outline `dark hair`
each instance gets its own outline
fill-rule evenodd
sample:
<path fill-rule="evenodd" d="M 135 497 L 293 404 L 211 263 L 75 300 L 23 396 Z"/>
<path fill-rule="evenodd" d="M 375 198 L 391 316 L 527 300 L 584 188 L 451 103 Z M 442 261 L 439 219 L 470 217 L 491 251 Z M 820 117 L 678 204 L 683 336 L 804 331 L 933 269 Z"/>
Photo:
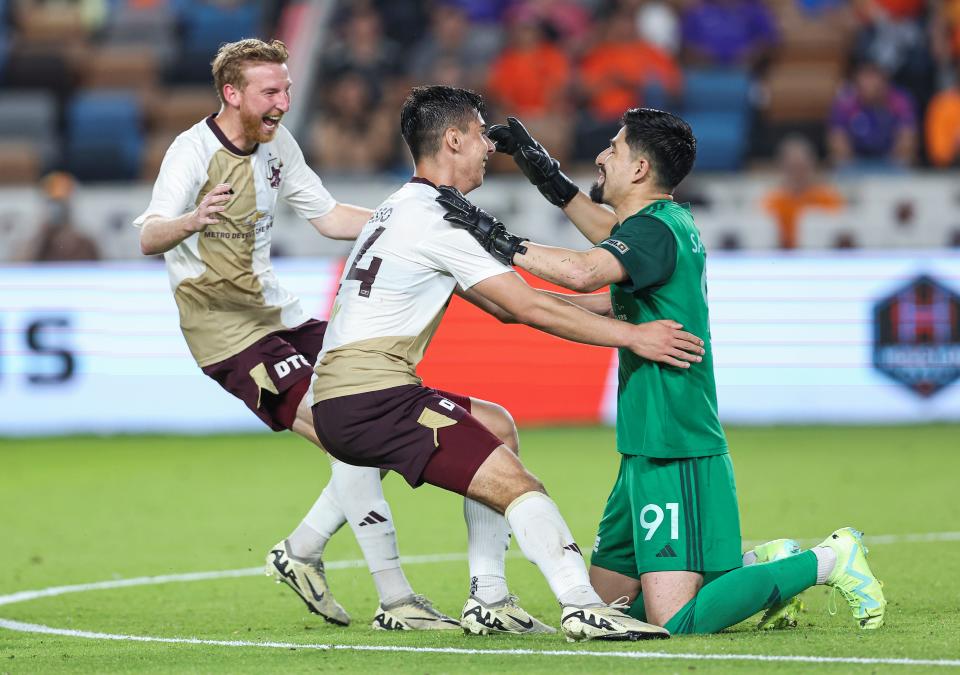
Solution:
<path fill-rule="evenodd" d="M 626 128 L 625 133 L 626 141 L 632 152 L 646 154 L 660 187 L 669 191 L 673 190 L 692 169 L 696 155 L 696 140 L 689 124 L 677 115 L 664 111 L 648 108 L 632 108 L 623 115 L 621 122 Z"/>
<path fill-rule="evenodd" d="M 421 157 L 435 154 L 440 149 L 440 139 L 445 130 L 452 126 L 465 130 L 470 120 L 475 118 L 477 113 L 484 114 L 485 108 L 482 96 L 470 90 L 442 85 L 413 87 L 401 108 L 401 133 L 415 161 L 419 161 Z"/>

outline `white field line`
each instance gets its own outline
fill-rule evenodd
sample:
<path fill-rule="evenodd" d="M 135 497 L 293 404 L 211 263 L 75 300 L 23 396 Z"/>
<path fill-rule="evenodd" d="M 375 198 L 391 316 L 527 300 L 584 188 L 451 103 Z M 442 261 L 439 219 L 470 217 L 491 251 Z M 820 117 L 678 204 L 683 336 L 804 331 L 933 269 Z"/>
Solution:
<path fill-rule="evenodd" d="M 44 589 L 23 591 L 7 595 L 0 596 L 0 606 L 28 601 L 35 599 L 72 593 L 171 583 L 211 580 L 226 578 L 256 576 L 265 574 L 264 566 L 228 570 L 162 575 L 111 580 L 91 583 L 51 587 Z M 401 556 L 401 563 L 408 565 L 462 561 L 467 559 L 465 552 L 444 554 Z M 366 562 L 362 559 L 324 562 L 326 570 L 364 567 Z"/>
<path fill-rule="evenodd" d="M 264 573 L 263 566 L 230 570 L 174 574 L 120 579 L 81 584 L 52 587 L 36 590 L 28 590 L 0 596 L 0 606 L 71 593 L 122 588 L 138 586 L 256 576 Z M 867 545 L 880 545 L 960 541 L 960 532 L 935 532 L 927 533 L 900 534 L 865 536 Z M 401 556 L 401 562 L 406 565 L 426 564 L 462 561 L 466 560 L 466 553 L 449 553 L 443 554 Z M 365 563 L 363 559 L 328 561 L 324 566 L 328 570 L 364 567 Z M 750 548 L 766 540 L 743 540 L 743 548 Z M 806 538 L 798 540 L 801 544 L 810 545 L 819 543 L 822 539 Z M 510 551 L 507 557 L 520 557 L 518 552 Z"/>
<path fill-rule="evenodd" d="M 204 640 L 197 638 L 168 638 L 104 633 L 58 628 L 9 620 L 0 618 L 0 627 L 13 631 L 95 639 L 179 644 L 297 649 L 401 652 L 474 655 L 577 656 L 640 659 L 662 659 L 777 662 L 939 666 L 960 667 L 960 660 L 932 660 L 922 659 L 759 655 L 749 654 L 697 654 L 681 653 L 506 649 L 498 650 L 388 646 Z M 71 593 L 170 583 L 256 576 L 264 573 L 263 567 L 229 570 L 150 576 L 62 586 L 26 591 L 0 596 L 0 606 Z M 866 542 L 871 545 L 960 541 L 960 532 L 905 534 L 865 536 Z M 462 553 L 401 556 L 401 562 L 407 565 L 463 561 L 467 556 Z M 364 567 L 364 560 L 343 560 L 326 563 L 327 570 Z M 744 540 L 744 548 L 755 545 L 763 541 Z M 800 543 L 818 543 L 820 539 L 799 539 Z M 511 551 L 510 557 L 518 555 Z"/>
<path fill-rule="evenodd" d="M 946 532 L 935 532 L 904 534 L 864 535 L 864 542 L 869 546 L 917 543 L 928 543 L 960 541 L 960 531 L 950 531 Z M 803 538 L 796 540 L 802 545 L 816 545 L 823 541 L 824 537 L 818 538 Z M 742 544 L 744 548 L 749 548 L 770 540 L 756 540 L 743 540 Z"/>
<path fill-rule="evenodd" d="M 254 647 L 292 650 L 301 649 L 331 651 L 389 652 L 492 656 L 604 657 L 609 658 L 708 661 L 743 661 L 833 664 L 935 666 L 960 667 L 960 660 L 943 660 L 896 658 L 828 657 L 811 656 L 740 654 L 710 654 L 627 651 L 549 650 L 513 649 L 480 649 L 330 644 L 274 642 L 268 641 L 212 640 L 193 638 L 170 638 L 117 634 L 54 628 L 42 625 L 0 619 L 0 628 L 21 632 L 104 640 L 235 647 Z"/>

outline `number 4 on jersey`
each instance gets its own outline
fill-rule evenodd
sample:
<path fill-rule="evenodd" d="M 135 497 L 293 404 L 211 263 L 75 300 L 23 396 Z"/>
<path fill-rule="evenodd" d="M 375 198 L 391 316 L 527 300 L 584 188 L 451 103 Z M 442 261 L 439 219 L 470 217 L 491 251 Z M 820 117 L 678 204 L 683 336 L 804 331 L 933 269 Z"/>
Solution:
<path fill-rule="evenodd" d="M 369 297 L 374 282 L 382 262 L 381 258 L 373 256 L 369 265 L 366 269 L 358 266 L 361 259 L 369 249 L 382 234 L 385 230 L 384 226 L 380 226 L 365 240 L 353 261 L 345 280 L 357 280 L 361 282 L 359 291 L 359 295 L 363 297 Z"/>

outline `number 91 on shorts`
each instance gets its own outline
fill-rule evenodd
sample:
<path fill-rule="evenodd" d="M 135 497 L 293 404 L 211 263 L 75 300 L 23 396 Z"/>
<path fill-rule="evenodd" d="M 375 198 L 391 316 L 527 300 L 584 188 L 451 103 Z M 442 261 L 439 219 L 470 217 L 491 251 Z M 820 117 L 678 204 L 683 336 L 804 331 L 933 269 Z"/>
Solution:
<path fill-rule="evenodd" d="M 619 473 L 603 512 L 591 564 L 636 578 L 645 572 L 662 571 L 722 572 L 741 566 L 741 539 L 738 507 L 732 466 L 728 453 L 704 457 L 664 459 L 622 454 Z"/>

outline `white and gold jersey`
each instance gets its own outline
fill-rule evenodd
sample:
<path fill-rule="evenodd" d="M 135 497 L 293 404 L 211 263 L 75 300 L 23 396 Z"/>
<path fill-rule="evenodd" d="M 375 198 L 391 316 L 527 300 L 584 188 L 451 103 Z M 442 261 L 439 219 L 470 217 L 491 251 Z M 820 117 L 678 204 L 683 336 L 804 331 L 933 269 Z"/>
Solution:
<path fill-rule="evenodd" d="M 511 268 L 495 260 L 462 228 L 455 227 L 443 219 L 444 209 L 435 201 L 438 191 L 425 180 L 416 178 L 393 194 L 379 206 L 364 227 L 347 261 L 315 371 L 313 390 L 314 401 L 378 390 L 406 384 L 420 384 L 416 369 L 441 319 L 456 286 L 466 289 L 492 276 L 512 272 Z"/>
<path fill-rule="evenodd" d="M 178 136 L 165 155 L 149 206 L 133 223 L 140 227 L 148 216 L 178 217 L 194 209 L 211 189 L 221 183 L 229 183 L 234 191 L 225 211 L 219 214 L 221 222 L 189 237 L 164 255 L 180 316 L 182 332 L 195 359 L 201 367 L 216 363 L 236 354 L 269 333 L 298 325 L 309 319 L 296 298 L 280 286 L 271 266 L 270 249 L 277 199 L 284 199 L 304 219 L 322 217 L 337 205 L 316 174 L 306 165 L 300 148 L 287 129 L 280 125 L 273 140 L 246 153 L 231 144 L 210 116 Z"/>

